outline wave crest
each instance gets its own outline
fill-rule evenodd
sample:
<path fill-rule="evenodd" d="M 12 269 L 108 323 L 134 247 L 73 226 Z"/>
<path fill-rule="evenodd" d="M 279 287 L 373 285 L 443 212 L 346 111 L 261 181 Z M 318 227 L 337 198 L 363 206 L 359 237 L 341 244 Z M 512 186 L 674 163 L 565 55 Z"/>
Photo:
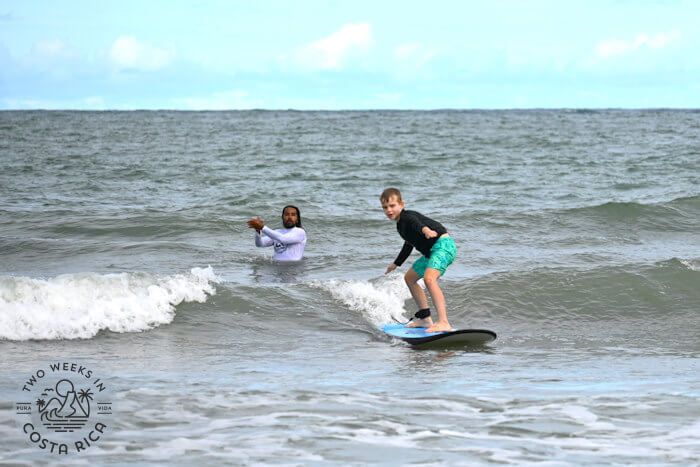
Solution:
<path fill-rule="evenodd" d="M 340 301 L 353 310 L 360 312 L 364 318 L 377 326 L 392 322 L 392 319 L 407 320 L 404 316 L 406 312 L 403 306 L 404 302 L 411 297 L 401 275 L 394 274 L 370 281 L 350 280 L 342 280 L 314 281 L 311 285 L 329 292 L 333 298 Z"/>
<path fill-rule="evenodd" d="M 45 280 L 26 277 L 5 276 L 0 278 L 0 339 L 14 340 L 91 338 L 101 330 L 109 330 L 115 332 L 135 332 L 147 330 L 172 321 L 175 315 L 175 306 L 183 302 L 205 302 L 208 296 L 216 293 L 214 284 L 220 282 L 210 265 L 206 268 L 192 268 L 189 273 L 164 276 L 141 273 L 100 274 L 94 273 L 65 274 Z"/>

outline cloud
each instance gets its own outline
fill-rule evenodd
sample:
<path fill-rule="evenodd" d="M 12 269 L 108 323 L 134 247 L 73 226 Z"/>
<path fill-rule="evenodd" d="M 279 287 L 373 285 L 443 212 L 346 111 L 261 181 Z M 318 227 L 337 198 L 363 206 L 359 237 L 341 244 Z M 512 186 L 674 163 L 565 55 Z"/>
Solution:
<path fill-rule="evenodd" d="M 402 72 L 414 72 L 420 69 L 428 62 L 437 55 L 437 51 L 425 48 L 422 44 L 416 43 L 407 43 L 396 48 L 393 53 L 394 60 Z"/>
<path fill-rule="evenodd" d="M 163 68 L 172 62 L 176 55 L 174 50 L 157 48 L 139 41 L 135 38 L 131 36 L 120 36 L 115 41 L 109 50 L 108 55 L 110 61 L 113 66 L 120 70 L 124 70 L 155 71 Z"/>
<path fill-rule="evenodd" d="M 66 109 L 77 110 L 103 110 L 106 108 L 103 97 L 94 96 L 92 97 L 79 98 L 74 100 L 52 100 L 30 99 L 23 99 L 7 98 L 2 101 L 5 109 L 24 110 L 31 110 L 35 109 L 52 110 Z"/>
<path fill-rule="evenodd" d="M 55 78 L 63 79 L 73 74 L 76 69 L 80 67 L 81 60 L 80 53 L 60 39 L 56 38 L 54 39 L 38 41 L 33 44 L 28 54 L 18 59 L 17 64 L 40 73 L 44 73 Z"/>
<path fill-rule="evenodd" d="M 680 33 L 676 31 L 668 33 L 659 33 L 652 36 L 645 34 L 640 34 L 633 40 L 610 39 L 602 41 L 597 44 L 596 51 L 597 55 L 604 58 L 616 56 L 636 51 L 643 48 L 660 49 L 667 46 L 680 38 Z"/>
<path fill-rule="evenodd" d="M 437 52 L 433 50 L 426 49 L 422 44 L 414 43 L 401 45 L 394 50 L 394 59 L 403 62 L 409 61 L 420 66 L 421 66 L 435 56 Z"/>
<path fill-rule="evenodd" d="M 51 40 L 48 40 L 36 42 L 33 46 L 32 51 L 32 56 L 36 59 L 66 59 L 75 57 L 75 52 L 71 49 L 60 39 L 55 39 Z"/>
<path fill-rule="evenodd" d="M 351 58 L 362 55 L 368 52 L 374 43 L 372 36 L 372 29 L 370 23 L 351 23 L 345 25 L 339 30 L 324 38 L 306 45 L 297 50 L 293 55 L 293 61 L 298 65 L 304 68 L 314 70 L 337 70 L 342 68 Z"/>

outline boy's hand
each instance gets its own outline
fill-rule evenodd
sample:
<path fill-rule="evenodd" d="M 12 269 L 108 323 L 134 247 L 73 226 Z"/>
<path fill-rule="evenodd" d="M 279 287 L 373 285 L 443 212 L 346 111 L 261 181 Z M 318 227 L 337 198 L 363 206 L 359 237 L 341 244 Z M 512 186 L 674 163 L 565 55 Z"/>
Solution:
<path fill-rule="evenodd" d="M 397 265 L 393 263 L 388 266 L 386 271 L 385 274 L 387 274 L 396 269 Z"/>
<path fill-rule="evenodd" d="M 254 228 L 259 234 L 264 226 L 264 219 L 262 219 L 258 216 L 257 218 L 251 219 L 247 222 L 247 223 L 250 228 Z"/>
<path fill-rule="evenodd" d="M 433 238 L 437 236 L 437 232 L 433 230 L 428 227 L 424 227 L 422 230 L 426 238 L 431 239 L 429 238 Z"/>

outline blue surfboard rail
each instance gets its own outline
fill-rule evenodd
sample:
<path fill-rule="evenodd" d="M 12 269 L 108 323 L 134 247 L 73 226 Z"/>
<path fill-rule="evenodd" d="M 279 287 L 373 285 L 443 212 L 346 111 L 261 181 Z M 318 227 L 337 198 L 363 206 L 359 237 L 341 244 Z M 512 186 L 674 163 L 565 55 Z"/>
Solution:
<path fill-rule="evenodd" d="M 381 330 L 390 336 L 401 339 L 410 344 L 415 345 L 443 342 L 447 344 L 476 345 L 482 345 L 494 340 L 498 337 L 495 332 L 483 329 L 466 329 L 438 332 L 426 332 L 426 328 L 410 327 L 406 327 L 402 324 L 388 324 L 381 327 Z"/>

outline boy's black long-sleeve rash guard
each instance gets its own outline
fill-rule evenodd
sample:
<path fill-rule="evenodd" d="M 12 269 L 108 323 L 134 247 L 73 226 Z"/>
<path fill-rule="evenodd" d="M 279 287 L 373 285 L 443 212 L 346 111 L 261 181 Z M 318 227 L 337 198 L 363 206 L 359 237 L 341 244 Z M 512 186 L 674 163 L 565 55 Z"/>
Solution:
<path fill-rule="evenodd" d="M 394 262 L 397 266 L 401 266 L 411 252 L 414 247 L 424 255 L 429 258 L 431 249 L 441 235 L 447 233 L 446 229 L 442 224 L 415 211 L 409 210 L 402 210 L 397 225 L 397 230 L 402 238 L 405 242 L 403 247 Z M 428 240 L 422 230 L 425 226 L 437 232 L 437 236 Z"/>

